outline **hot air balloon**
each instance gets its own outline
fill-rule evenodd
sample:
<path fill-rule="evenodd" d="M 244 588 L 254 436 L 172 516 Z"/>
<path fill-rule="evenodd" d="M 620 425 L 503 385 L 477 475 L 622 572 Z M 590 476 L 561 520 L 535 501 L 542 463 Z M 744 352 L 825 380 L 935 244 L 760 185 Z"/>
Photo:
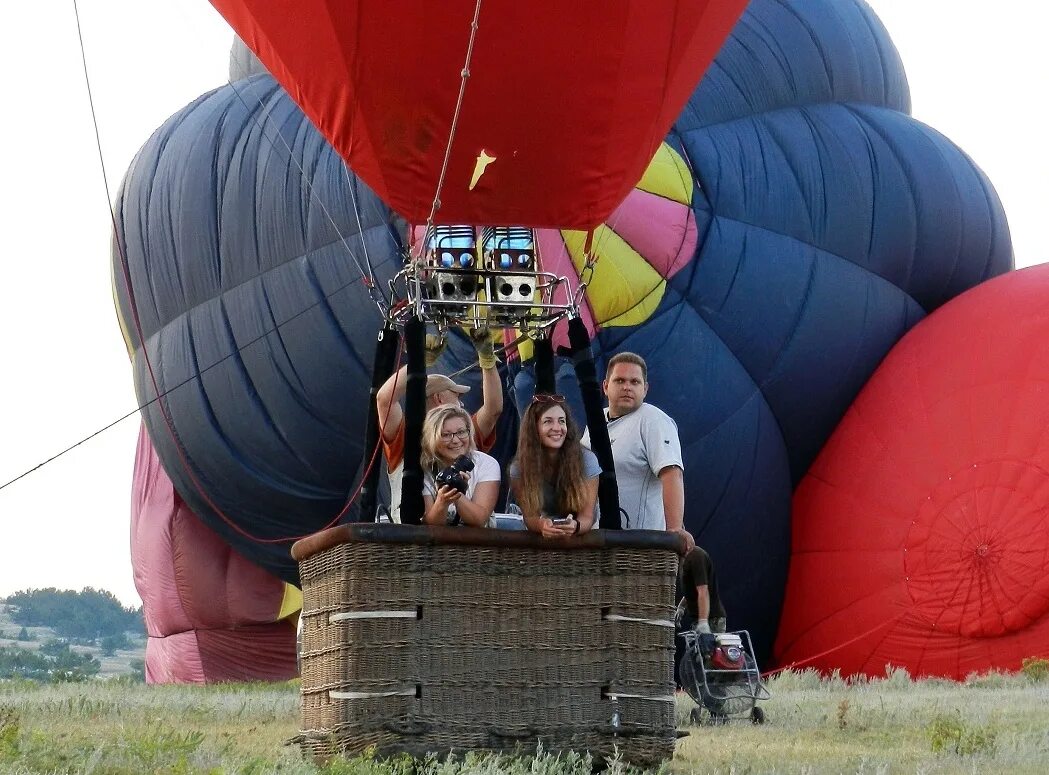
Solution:
<path fill-rule="evenodd" d="M 173 488 L 143 428 L 139 435 L 132 494 L 132 536 L 131 551 L 136 587 L 142 600 L 148 638 L 145 659 L 145 676 L 148 683 L 206 683 L 255 680 L 282 680 L 296 677 L 295 613 L 301 605 L 301 593 L 236 553 L 192 513 Z"/>
<path fill-rule="evenodd" d="M 888 664 L 905 668 L 914 675 L 962 679 L 972 672 L 1018 669 L 1025 657 L 1049 655 L 1049 437 L 1049 360 L 1044 357 L 1049 328 L 1049 267 L 1039 266 L 998 277 L 953 300 L 915 327 L 890 353 L 855 401 L 796 491 L 790 580 L 776 649 L 778 661 L 855 674 L 883 675 Z"/>
<path fill-rule="evenodd" d="M 731 626 L 750 628 L 762 658 L 770 651 L 787 572 L 791 491 L 864 383 L 895 342 L 930 310 L 1012 265 L 1008 230 L 994 189 L 971 160 L 939 133 L 911 119 L 903 68 L 883 28 L 865 3 L 849 0 L 782 3 L 753 0 L 671 128 L 648 145 L 647 157 L 597 222 L 586 216 L 551 223 L 551 211 L 517 221 L 561 226 L 539 235 L 545 251 L 569 273 L 590 273 L 578 254 L 590 228 L 595 264 L 584 307 L 600 360 L 622 348 L 642 353 L 650 365 L 650 400 L 677 420 L 685 452 L 686 524 L 716 559 Z M 298 580 L 286 540 L 338 520 L 357 473 L 370 458 L 360 443 L 372 349 L 381 316 L 373 300 L 400 265 L 405 223 L 361 182 L 269 76 L 259 75 L 204 96 L 170 119 L 139 153 L 118 201 L 117 296 L 134 354 L 137 394 L 146 403 L 145 425 L 175 488 L 197 515 L 236 549 L 289 582 Z M 467 184 L 479 149 L 465 142 L 468 154 L 452 157 L 448 192 L 466 202 L 457 212 L 442 193 L 441 217 L 472 214 Z M 432 197 L 454 99 L 438 124 L 423 122 L 432 154 L 419 167 Z M 526 353 L 509 368 L 518 401 L 530 396 L 531 373 Z M 470 363 L 467 344 L 456 341 L 436 369 L 445 373 Z M 485 95 L 472 73 L 466 95 L 493 111 L 506 92 Z M 496 161 L 481 175 L 480 182 L 508 192 Z M 544 163 L 559 168 L 567 161 L 555 145 Z M 291 91 L 312 115 L 319 109 L 304 91 Z M 266 61 L 269 41 L 244 33 Z M 541 182 L 546 192 L 561 192 L 555 172 Z M 415 220 L 422 211 L 415 196 L 402 213 Z M 382 54 L 401 33 L 383 29 Z M 579 402 L 574 378 L 557 386 Z M 336 146 L 353 160 L 348 134 Z M 375 190 L 393 186 L 372 172 Z M 394 130 L 380 137 L 402 148 Z M 485 126 L 502 125 L 490 111 Z M 615 178 L 631 167 L 617 162 Z"/>
<path fill-rule="evenodd" d="M 611 5 L 568 4 L 547 0 L 525 4 L 504 0 L 434 4 L 421 0 L 396 0 L 382 3 L 350 2 L 271 3 L 254 0 L 212 0 L 220 12 L 362 179 L 388 204 L 411 223 L 428 223 L 438 182 L 447 179 L 433 222 L 590 228 L 606 218 L 638 180 L 668 129 L 745 6 L 747 0 L 632 0 Z"/>

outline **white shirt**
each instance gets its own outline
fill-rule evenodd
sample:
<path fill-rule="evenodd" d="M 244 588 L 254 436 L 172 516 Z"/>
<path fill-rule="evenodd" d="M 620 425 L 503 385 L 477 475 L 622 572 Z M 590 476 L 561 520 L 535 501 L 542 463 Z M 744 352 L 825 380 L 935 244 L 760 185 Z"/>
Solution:
<path fill-rule="evenodd" d="M 643 402 L 638 409 L 626 415 L 607 421 L 618 485 L 620 505 L 625 512 L 623 528 L 665 530 L 666 522 L 663 504 L 663 490 L 659 472 L 670 465 L 683 469 L 682 455 L 676 423 L 659 408 Z M 580 441 L 585 447 L 592 448 L 588 428 Z M 607 408 L 604 415 L 608 419 Z"/>
<path fill-rule="evenodd" d="M 400 523 L 400 511 L 403 471 L 406 425 L 403 421 L 396 430 L 393 440 L 381 439 L 385 461 L 387 466 L 390 491 L 390 512 L 391 522 Z M 475 444 L 490 449 L 495 442 L 496 433 L 494 429 L 487 440 L 478 439 L 476 414 L 473 414 L 473 421 Z"/>
<path fill-rule="evenodd" d="M 501 470 L 498 462 L 488 454 L 475 450 L 469 454 L 474 463 L 474 468 L 471 472 L 465 495 L 467 499 L 473 500 L 477 485 L 483 482 L 501 482 Z M 435 482 L 431 474 L 427 471 L 424 475 L 424 493 L 432 498 L 436 496 Z M 449 508 L 449 514 L 457 513 L 453 503 Z"/>

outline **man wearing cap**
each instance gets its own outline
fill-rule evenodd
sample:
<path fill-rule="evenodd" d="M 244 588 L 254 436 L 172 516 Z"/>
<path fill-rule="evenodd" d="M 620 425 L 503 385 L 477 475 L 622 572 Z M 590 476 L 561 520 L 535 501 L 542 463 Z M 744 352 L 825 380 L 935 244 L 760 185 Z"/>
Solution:
<path fill-rule="evenodd" d="M 403 471 L 405 436 L 404 414 L 401 404 L 407 387 L 407 366 L 400 369 L 383 384 L 376 395 L 378 419 L 382 430 L 383 449 L 388 471 L 391 494 L 390 500 L 392 521 L 400 523 L 401 481 Z M 482 406 L 472 417 L 476 448 L 484 453 L 490 451 L 496 442 L 496 426 L 503 409 L 503 394 L 490 332 L 486 330 L 472 330 L 468 333 L 475 346 L 482 375 Z M 443 374 L 428 374 L 426 388 L 426 411 L 448 404 L 462 406 L 460 396 L 470 390 L 469 386 L 459 385 Z M 428 368 L 434 364 L 444 348 L 444 341 L 428 335 L 427 340 L 426 363 Z"/>

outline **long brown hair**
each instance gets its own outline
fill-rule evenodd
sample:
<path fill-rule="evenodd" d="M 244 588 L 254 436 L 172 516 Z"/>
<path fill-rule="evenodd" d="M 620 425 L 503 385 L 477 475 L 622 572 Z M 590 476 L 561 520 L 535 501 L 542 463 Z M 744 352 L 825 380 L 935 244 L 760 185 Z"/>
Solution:
<path fill-rule="evenodd" d="M 579 514 L 586 502 L 586 491 L 580 433 L 567 404 L 551 401 L 532 401 L 521 420 L 516 460 L 519 469 L 518 504 L 526 515 L 540 515 L 543 509 L 543 483 L 548 480 L 553 483 L 560 515 Z M 558 450 L 552 462 L 548 460 L 538 432 L 538 422 L 553 406 L 560 406 L 566 413 L 566 433 L 562 447 Z"/>

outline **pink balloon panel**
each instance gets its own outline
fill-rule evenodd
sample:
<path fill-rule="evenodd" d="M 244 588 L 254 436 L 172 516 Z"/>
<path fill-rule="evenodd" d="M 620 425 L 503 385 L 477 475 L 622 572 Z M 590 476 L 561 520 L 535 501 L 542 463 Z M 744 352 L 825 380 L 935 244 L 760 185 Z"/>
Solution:
<path fill-rule="evenodd" d="M 144 427 L 138 441 L 132 489 L 131 551 L 135 583 L 143 604 L 147 632 L 146 675 L 150 683 L 282 680 L 297 676 L 293 620 L 276 621 L 284 595 L 283 582 L 237 554 L 191 512 L 176 492 L 159 461 Z"/>

